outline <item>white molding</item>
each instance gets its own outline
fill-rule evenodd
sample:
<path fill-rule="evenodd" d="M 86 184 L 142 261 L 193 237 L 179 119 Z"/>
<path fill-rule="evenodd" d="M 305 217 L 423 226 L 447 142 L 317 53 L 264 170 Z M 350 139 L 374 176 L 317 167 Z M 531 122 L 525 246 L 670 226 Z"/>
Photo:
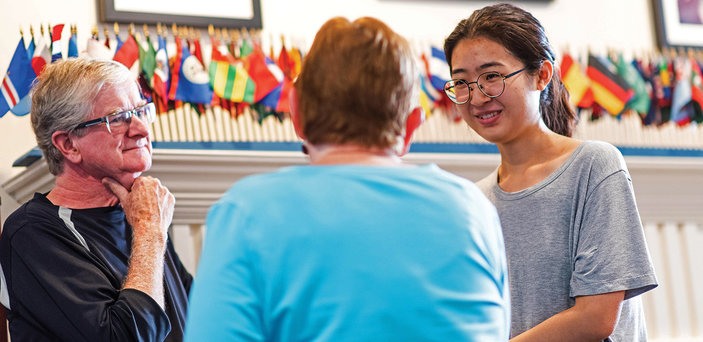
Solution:
<path fill-rule="evenodd" d="M 285 166 L 307 164 L 307 157 L 300 152 L 215 150 L 184 150 L 158 149 L 154 151 L 152 168 L 147 174 L 159 178 L 177 198 L 173 224 L 203 224 L 208 208 L 237 180 L 248 175 L 272 171 Z M 650 222 L 663 222 L 667 221 L 703 223 L 703 158 L 667 157 L 625 157 L 631 175 L 642 220 Z M 498 154 L 417 153 L 404 157 L 407 162 L 416 164 L 435 163 L 445 170 L 475 181 L 490 173 L 500 162 Z M 54 177 L 48 173 L 46 162 L 42 159 L 4 183 L 2 187 L 17 203 L 23 203 L 30 199 L 34 192 L 47 192 L 54 184 Z"/>

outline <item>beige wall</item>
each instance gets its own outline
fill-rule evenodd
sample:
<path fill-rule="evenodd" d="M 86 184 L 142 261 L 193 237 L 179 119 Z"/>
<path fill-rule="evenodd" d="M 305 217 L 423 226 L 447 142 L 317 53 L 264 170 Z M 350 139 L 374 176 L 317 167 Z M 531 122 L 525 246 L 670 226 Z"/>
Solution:
<path fill-rule="evenodd" d="M 460 19 L 469 15 L 471 11 L 490 3 L 478 1 L 428 1 L 372 0 L 340 1 L 319 0 L 262 0 L 262 13 L 264 29 L 264 44 L 268 45 L 269 38 L 274 36 L 274 44 L 278 50 L 281 33 L 298 45 L 307 46 L 322 23 L 331 17 L 339 15 L 354 18 L 361 16 L 375 16 L 385 21 L 393 28 L 418 45 L 431 42 L 440 45 L 442 40 Z M 529 1 L 518 3 L 534 13 L 546 27 L 553 44 L 559 49 L 568 48 L 581 53 L 588 48 L 596 52 L 601 52 L 608 48 L 615 48 L 629 54 L 653 50 L 655 42 L 650 0 L 590 0 L 555 0 L 547 4 L 537 4 Z M 29 25 L 65 23 L 78 25 L 79 49 L 84 48 L 85 42 L 97 20 L 96 0 L 24 0 L 20 1 L 0 0 L 2 4 L 0 15 L 0 70 L 4 74 L 18 40 L 20 25 L 27 33 Z M 9 113 L 0 119 L 0 184 L 19 172 L 22 168 L 12 168 L 10 163 L 35 145 L 28 117 L 18 118 Z M 6 218 L 17 205 L 0 189 L 2 200 L 2 218 Z"/>

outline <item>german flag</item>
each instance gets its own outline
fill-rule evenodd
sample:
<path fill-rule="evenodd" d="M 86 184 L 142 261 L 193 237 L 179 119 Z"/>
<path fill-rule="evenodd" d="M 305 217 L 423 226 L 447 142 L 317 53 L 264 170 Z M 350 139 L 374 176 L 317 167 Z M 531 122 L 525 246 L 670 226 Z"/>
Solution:
<path fill-rule="evenodd" d="M 591 82 L 587 76 L 582 72 L 581 67 L 568 53 L 565 53 L 562 59 L 561 68 L 560 68 L 562 81 L 569 92 L 570 97 L 570 102 L 580 108 L 590 108 L 594 100 L 594 95 L 591 86 Z"/>
<path fill-rule="evenodd" d="M 587 74 L 591 81 L 591 88 L 593 92 L 595 101 L 603 107 L 608 112 L 612 115 L 617 115 L 621 113 L 629 99 L 634 95 L 634 92 L 621 76 L 614 71 L 614 65 L 608 61 L 601 58 L 589 55 L 588 62 Z"/>

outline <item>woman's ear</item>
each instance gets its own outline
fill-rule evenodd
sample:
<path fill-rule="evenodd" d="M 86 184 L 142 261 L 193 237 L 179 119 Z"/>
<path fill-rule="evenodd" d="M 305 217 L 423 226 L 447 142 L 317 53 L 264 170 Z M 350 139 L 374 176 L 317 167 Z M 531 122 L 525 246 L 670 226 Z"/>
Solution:
<path fill-rule="evenodd" d="M 52 143 L 60 152 L 64 157 L 64 158 L 73 163 L 76 164 L 80 163 L 82 159 L 80 151 L 76 145 L 74 140 L 72 136 L 68 132 L 64 131 L 57 131 L 52 134 Z"/>
<path fill-rule="evenodd" d="M 548 60 L 544 60 L 541 65 L 538 74 L 537 85 L 539 90 L 542 91 L 548 86 L 550 82 L 554 72 L 554 64 Z"/>
<path fill-rule="evenodd" d="M 304 136 L 302 127 L 301 127 L 298 109 L 297 91 L 294 85 L 290 90 L 289 97 L 290 117 L 296 133 L 301 139 L 305 140 L 305 136 Z"/>

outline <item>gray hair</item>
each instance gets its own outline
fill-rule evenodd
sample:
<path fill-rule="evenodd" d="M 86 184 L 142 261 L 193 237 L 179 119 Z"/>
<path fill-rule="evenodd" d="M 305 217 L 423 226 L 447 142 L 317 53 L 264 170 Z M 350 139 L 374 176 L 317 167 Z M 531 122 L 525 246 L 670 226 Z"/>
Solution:
<path fill-rule="evenodd" d="M 87 120 L 93 111 L 96 98 L 102 88 L 134 82 L 134 77 L 126 67 L 115 61 L 84 58 L 74 58 L 49 64 L 40 74 L 32 89 L 31 121 L 38 146 L 43 153 L 52 174 L 57 175 L 63 173 L 63 154 L 52 144 L 52 133 L 59 131 L 65 131 L 80 136 L 82 131 L 74 131 L 75 126 Z"/>

